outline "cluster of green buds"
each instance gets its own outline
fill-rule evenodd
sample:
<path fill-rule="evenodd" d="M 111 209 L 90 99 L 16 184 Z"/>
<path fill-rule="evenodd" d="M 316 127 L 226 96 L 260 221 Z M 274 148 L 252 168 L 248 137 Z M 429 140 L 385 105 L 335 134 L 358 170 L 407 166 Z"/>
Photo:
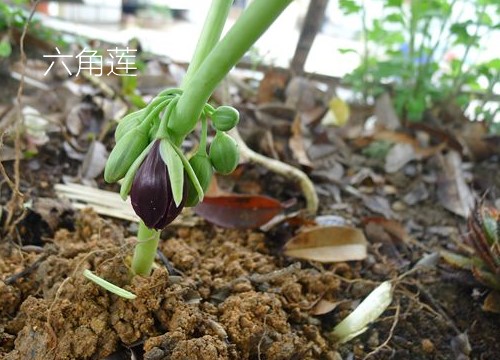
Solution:
<path fill-rule="evenodd" d="M 202 127 L 200 144 L 194 155 L 188 160 L 178 145 L 184 139 L 174 139 L 169 132 L 168 123 L 183 92 L 179 89 L 169 89 L 160 93 L 147 107 L 129 114 L 120 121 L 115 132 L 116 145 L 113 149 L 106 164 L 104 175 L 105 181 L 111 183 L 122 180 L 120 194 L 124 200 L 130 194 L 132 206 L 147 227 L 158 230 L 162 229 L 176 218 L 184 206 L 194 206 L 202 200 L 210 184 L 214 170 L 222 174 L 231 173 L 239 163 L 239 153 L 236 141 L 225 132 L 237 126 L 239 119 L 238 111 L 228 105 L 215 108 L 206 103 L 200 117 Z M 208 118 L 210 118 L 216 133 L 207 154 Z"/>

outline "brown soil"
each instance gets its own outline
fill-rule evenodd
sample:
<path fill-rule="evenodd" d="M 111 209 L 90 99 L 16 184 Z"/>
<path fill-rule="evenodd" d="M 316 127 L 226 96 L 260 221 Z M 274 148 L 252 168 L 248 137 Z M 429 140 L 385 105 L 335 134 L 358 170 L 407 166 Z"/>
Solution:
<path fill-rule="evenodd" d="M 360 299 L 372 289 L 374 284 L 358 278 L 362 272 L 371 271 L 370 277 L 377 278 L 377 264 L 340 264 L 327 268 L 302 263 L 302 268 L 279 256 L 269 254 L 273 246 L 269 236 L 255 232 L 221 230 L 210 226 L 199 228 L 179 227 L 169 232 L 168 239 L 162 242 L 161 249 L 181 275 L 169 276 L 165 267 L 157 267 L 150 278 L 135 277 L 130 284 L 126 266 L 135 238 L 124 238 L 122 229 L 85 210 L 76 217 L 76 231 L 59 230 L 41 253 L 20 252 L 12 243 L 2 243 L 0 266 L 4 281 L 0 282 L 1 320 L 0 333 L 2 358 L 10 360 L 25 359 L 104 359 L 121 347 L 142 344 L 145 359 L 324 359 L 361 358 L 382 343 L 389 335 L 395 313 L 395 306 L 366 333 L 348 344 L 337 347 L 328 336 L 328 329 L 351 311 L 352 300 Z M 389 345 L 374 357 L 381 359 L 459 359 L 451 343 L 458 329 L 466 329 L 474 351 L 472 358 L 495 359 L 500 352 L 498 341 L 498 317 L 481 312 L 479 301 L 471 296 L 470 288 L 444 281 L 437 272 L 424 272 L 401 282 L 396 293 L 396 303 L 400 308 L 397 324 Z M 137 300 L 130 301 L 109 293 L 84 278 L 81 273 L 87 267 L 105 278 L 137 294 Z M 311 310 L 319 299 L 341 302 L 337 310 L 326 316 L 311 316 Z M 32 270 L 14 281 L 6 277 L 27 268 Z M 383 273 L 392 272 L 390 263 Z"/>
<path fill-rule="evenodd" d="M 369 255 L 364 261 L 328 265 L 286 258 L 280 250 L 291 231 L 283 225 L 268 232 L 225 230 L 204 223 L 198 226 L 169 226 L 159 249 L 177 270 L 170 275 L 160 260 L 151 277 L 130 279 L 128 266 L 135 241 L 128 230 L 130 225 L 98 216 L 90 211 L 72 212 L 56 208 L 51 222 L 32 211 L 20 224 L 15 239 L 0 239 L 0 356 L 1 360 L 130 359 L 129 350 L 140 360 L 247 359 L 254 360 L 323 359 L 328 360 L 375 359 L 500 360 L 500 315 L 484 312 L 481 307 L 488 291 L 467 273 L 454 271 L 440 263 L 408 273 L 423 256 L 444 249 L 457 249 L 461 243 L 466 221 L 441 208 L 430 185 L 430 196 L 424 201 L 396 212 L 396 219 L 408 229 L 412 241 L 395 240 L 379 229 L 364 229 L 370 242 Z M 80 163 L 64 155 L 61 134 L 51 134 L 51 141 L 41 148 L 37 156 L 22 163 L 21 191 L 31 199 L 54 198 L 52 184 L 60 183 L 63 175 L 76 175 Z M 396 282 L 393 305 L 365 333 L 346 344 L 337 344 L 330 336 L 331 331 L 379 282 L 396 279 L 403 274 Z M 248 166 L 233 189 L 255 189 L 284 200 L 300 196 L 298 190 L 281 178 Z M 335 213 L 361 229 L 363 218 L 375 215 L 357 198 L 343 193 L 344 208 L 332 209 L 333 197 L 321 192 L 321 214 Z M 472 169 L 480 193 L 489 188 L 500 188 L 498 165 L 493 159 Z M 126 300 L 108 292 L 83 277 L 83 269 L 90 269 L 102 277 L 135 293 L 136 300 Z M 412 177 L 400 173 L 386 177 L 386 184 L 396 188 L 396 195 L 387 195 L 392 205 L 412 184 Z M 315 315 L 315 306 L 322 300 L 337 304 L 334 310 L 322 315 Z M 381 168 L 353 157 L 350 172 L 363 167 Z M 4 180 L 0 178 L 0 205 L 5 205 L 9 199 Z M 6 163 L 7 173 L 13 173 L 11 163 Z"/>

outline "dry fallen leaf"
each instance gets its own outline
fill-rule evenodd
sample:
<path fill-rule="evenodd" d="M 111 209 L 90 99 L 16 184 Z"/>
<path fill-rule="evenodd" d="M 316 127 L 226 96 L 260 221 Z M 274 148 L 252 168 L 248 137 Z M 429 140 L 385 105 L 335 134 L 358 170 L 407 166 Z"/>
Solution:
<path fill-rule="evenodd" d="M 257 228 L 268 222 L 275 216 L 282 211 L 283 207 L 280 202 L 270 197 L 255 195 L 249 195 L 231 194 L 229 195 L 214 197 L 205 196 L 204 201 L 193 208 L 195 213 L 209 222 L 219 226 L 227 228 L 246 229 Z"/>
<path fill-rule="evenodd" d="M 332 311 L 341 303 L 340 301 L 334 302 L 329 301 L 324 299 L 320 299 L 311 310 L 311 314 L 314 315 L 323 315 L 328 313 Z"/>
<path fill-rule="evenodd" d="M 482 309 L 487 312 L 492 312 L 498 314 L 500 314 L 500 293 L 495 291 L 493 291 L 489 293 L 484 301 Z"/>
<path fill-rule="evenodd" d="M 412 145 L 403 143 L 398 143 L 391 147 L 386 157 L 385 162 L 384 170 L 388 173 L 394 173 L 400 170 L 407 164 L 413 160 L 418 158 Z"/>
<path fill-rule="evenodd" d="M 301 118 L 300 116 L 296 116 L 293 122 L 291 127 L 292 135 L 289 140 L 289 145 L 294 157 L 301 165 L 309 167 L 313 167 L 313 165 L 309 159 L 305 149 L 304 140 L 304 136 L 302 132 Z"/>
<path fill-rule="evenodd" d="M 437 185 L 437 194 L 439 201 L 444 208 L 458 215 L 467 218 L 474 204 L 473 194 L 465 181 L 464 175 L 461 168 L 462 162 L 460 155 L 454 151 L 450 151 L 447 155 L 439 156 L 441 172 L 439 175 Z"/>
<path fill-rule="evenodd" d="M 392 130 L 402 127 L 399 119 L 394 108 L 392 101 L 388 93 L 384 93 L 378 97 L 375 104 L 375 114 L 377 127 Z"/>
<path fill-rule="evenodd" d="M 82 178 L 87 179 L 94 179 L 101 174 L 104 170 L 108 156 L 108 153 L 104 144 L 99 141 L 93 141 L 90 146 L 85 157 L 81 166 L 80 171 Z"/>
<path fill-rule="evenodd" d="M 411 239 L 405 228 L 403 224 L 395 220 L 383 218 L 384 217 L 367 217 L 362 220 L 364 225 L 372 224 L 376 224 L 384 229 L 385 232 L 389 234 L 391 238 L 394 242 L 405 243 L 411 240 Z"/>
<path fill-rule="evenodd" d="M 284 247 L 284 254 L 288 256 L 308 260 L 323 262 L 335 262 L 361 260 L 367 257 L 367 242 L 363 232 L 359 229 L 340 226 L 333 226 L 329 227 L 318 227 L 299 233 L 289 241 Z"/>

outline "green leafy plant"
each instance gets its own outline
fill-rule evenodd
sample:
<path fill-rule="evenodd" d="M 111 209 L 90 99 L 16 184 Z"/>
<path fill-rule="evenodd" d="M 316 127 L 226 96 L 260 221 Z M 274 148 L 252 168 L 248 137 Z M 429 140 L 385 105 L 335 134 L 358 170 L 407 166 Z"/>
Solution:
<path fill-rule="evenodd" d="M 441 254 L 444 260 L 455 267 L 471 271 L 475 278 L 484 285 L 490 288 L 492 291 L 485 300 L 484 309 L 488 311 L 500 312 L 500 308 L 497 301 L 492 300 L 500 296 L 500 212 L 495 208 L 479 202 L 472 210 L 467 223 L 467 232 L 465 238 L 467 245 L 461 250 L 466 250 L 469 254 L 463 255 L 447 251 L 442 251 Z M 489 306 L 490 302 L 495 304 L 495 306 Z"/>
<path fill-rule="evenodd" d="M 104 175 L 106 181 L 111 182 L 122 180 L 120 195 L 124 198 L 130 195 L 133 207 L 140 219 L 136 245 L 131 265 L 132 275 L 149 276 L 153 265 L 161 230 L 176 218 L 185 205 L 193 206 L 202 200 L 210 182 L 212 170 L 228 174 L 236 167 L 239 158 L 238 149 L 234 140 L 225 133 L 238 124 L 238 111 L 227 106 L 215 108 L 206 103 L 216 86 L 287 6 L 292 0 L 254 0 L 239 18 L 223 39 L 219 40 L 232 0 L 213 0 L 197 45 L 194 55 L 180 89 L 167 89 L 158 94 L 146 107 L 130 114 L 121 120 L 115 132 L 116 145 L 109 156 Z M 192 132 L 200 121 L 202 126 L 202 141 L 192 158 L 188 160 L 181 149 L 181 145 L 187 135 Z M 217 134 L 207 155 L 206 143 L 208 127 L 207 119 L 211 119 Z M 99 285 L 122 296 L 122 292 L 102 281 L 98 281 Z M 95 282 L 93 274 L 88 271 L 84 275 Z"/>
<path fill-rule="evenodd" d="M 14 1 L 12 6 L 5 3 L 4 2 L 0 3 L 0 33 L 4 31 L 10 34 L 14 28 L 21 33 L 28 18 L 29 13 L 21 9 L 23 5 L 29 4 L 29 1 Z M 42 40 L 52 43 L 60 48 L 64 49 L 68 47 L 67 43 L 60 32 L 56 31 L 45 26 L 35 17 L 31 21 L 29 31 L 30 34 Z M 10 40 L 8 36 L 0 41 L 0 57 L 2 56 L 6 57 L 10 55 Z"/>
<path fill-rule="evenodd" d="M 393 97 L 396 109 L 403 118 L 412 121 L 420 121 L 424 111 L 443 103 L 453 102 L 465 109 L 477 93 L 481 93 L 484 99 L 491 99 L 494 83 L 498 81 L 499 72 L 497 60 L 475 64 L 471 63 L 473 52 L 479 49 L 481 38 L 500 28 L 489 14 L 497 16 L 500 9 L 498 3 L 493 0 L 471 0 L 467 2 L 456 0 L 434 0 L 424 1 L 380 0 L 383 5 L 383 17 L 375 19 L 369 24 L 367 18 L 367 10 L 363 1 L 353 0 L 340 0 L 339 5 L 345 15 L 356 14 L 361 17 L 363 46 L 361 52 L 345 48 L 341 52 L 357 52 L 360 57 L 360 65 L 345 77 L 345 82 L 361 95 L 365 102 L 385 91 L 389 91 Z M 482 112 L 478 109 L 477 114 L 482 116 L 485 120 L 491 119 L 495 114 Z M 452 48 L 462 50 L 461 55 L 455 56 L 449 52 Z M 465 4 L 469 9 L 456 12 L 459 7 L 464 8 Z M 485 80 L 486 85 L 479 83 L 478 78 Z M 469 95 L 463 94 L 464 89 Z"/>

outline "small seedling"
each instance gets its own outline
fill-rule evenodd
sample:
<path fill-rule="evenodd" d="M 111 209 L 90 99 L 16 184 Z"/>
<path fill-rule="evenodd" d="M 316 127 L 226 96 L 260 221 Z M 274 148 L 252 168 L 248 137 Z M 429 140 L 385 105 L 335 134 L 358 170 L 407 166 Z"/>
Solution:
<path fill-rule="evenodd" d="M 107 162 L 104 176 L 107 183 L 122 180 L 120 195 L 125 199 L 130 195 L 133 208 L 140 218 L 136 245 L 131 266 L 132 275 L 149 276 L 153 265 L 161 230 L 173 221 L 185 206 L 193 206 L 202 201 L 214 170 L 226 174 L 235 170 L 239 160 L 239 152 L 236 143 L 226 132 L 236 126 L 239 120 L 239 112 L 228 106 L 213 107 L 206 103 L 215 88 L 231 69 L 273 22 L 292 0 L 254 0 L 244 12 L 223 39 L 219 41 L 232 1 L 228 0 L 213 0 L 192 60 L 180 89 L 167 89 L 159 93 L 145 108 L 128 115 L 120 121 L 115 133 L 116 144 Z M 192 132 L 199 121 L 202 126 L 201 142 L 195 154 L 188 160 L 180 146 L 188 134 Z M 96 275 L 86 272 L 86 277 L 122 297 L 123 292 L 105 281 L 96 281 Z M 207 144 L 208 118 L 217 132 L 207 155 Z"/>
<path fill-rule="evenodd" d="M 491 294 L 500 294 L 500 212 L 495 208 L 482 204 L 478 204 L 469 216 L 467 234 L 465 239 L 470 247 L 468 257 L 447 251 L 442 251 L 441 254 L 444 260 L 451 265 L 462 269 L 471 271 L 475 278 L 484 285 L 493 290 Z M 485 300 L 485 308 L 487 308 L 486 304 L 487 300 Z"/>

